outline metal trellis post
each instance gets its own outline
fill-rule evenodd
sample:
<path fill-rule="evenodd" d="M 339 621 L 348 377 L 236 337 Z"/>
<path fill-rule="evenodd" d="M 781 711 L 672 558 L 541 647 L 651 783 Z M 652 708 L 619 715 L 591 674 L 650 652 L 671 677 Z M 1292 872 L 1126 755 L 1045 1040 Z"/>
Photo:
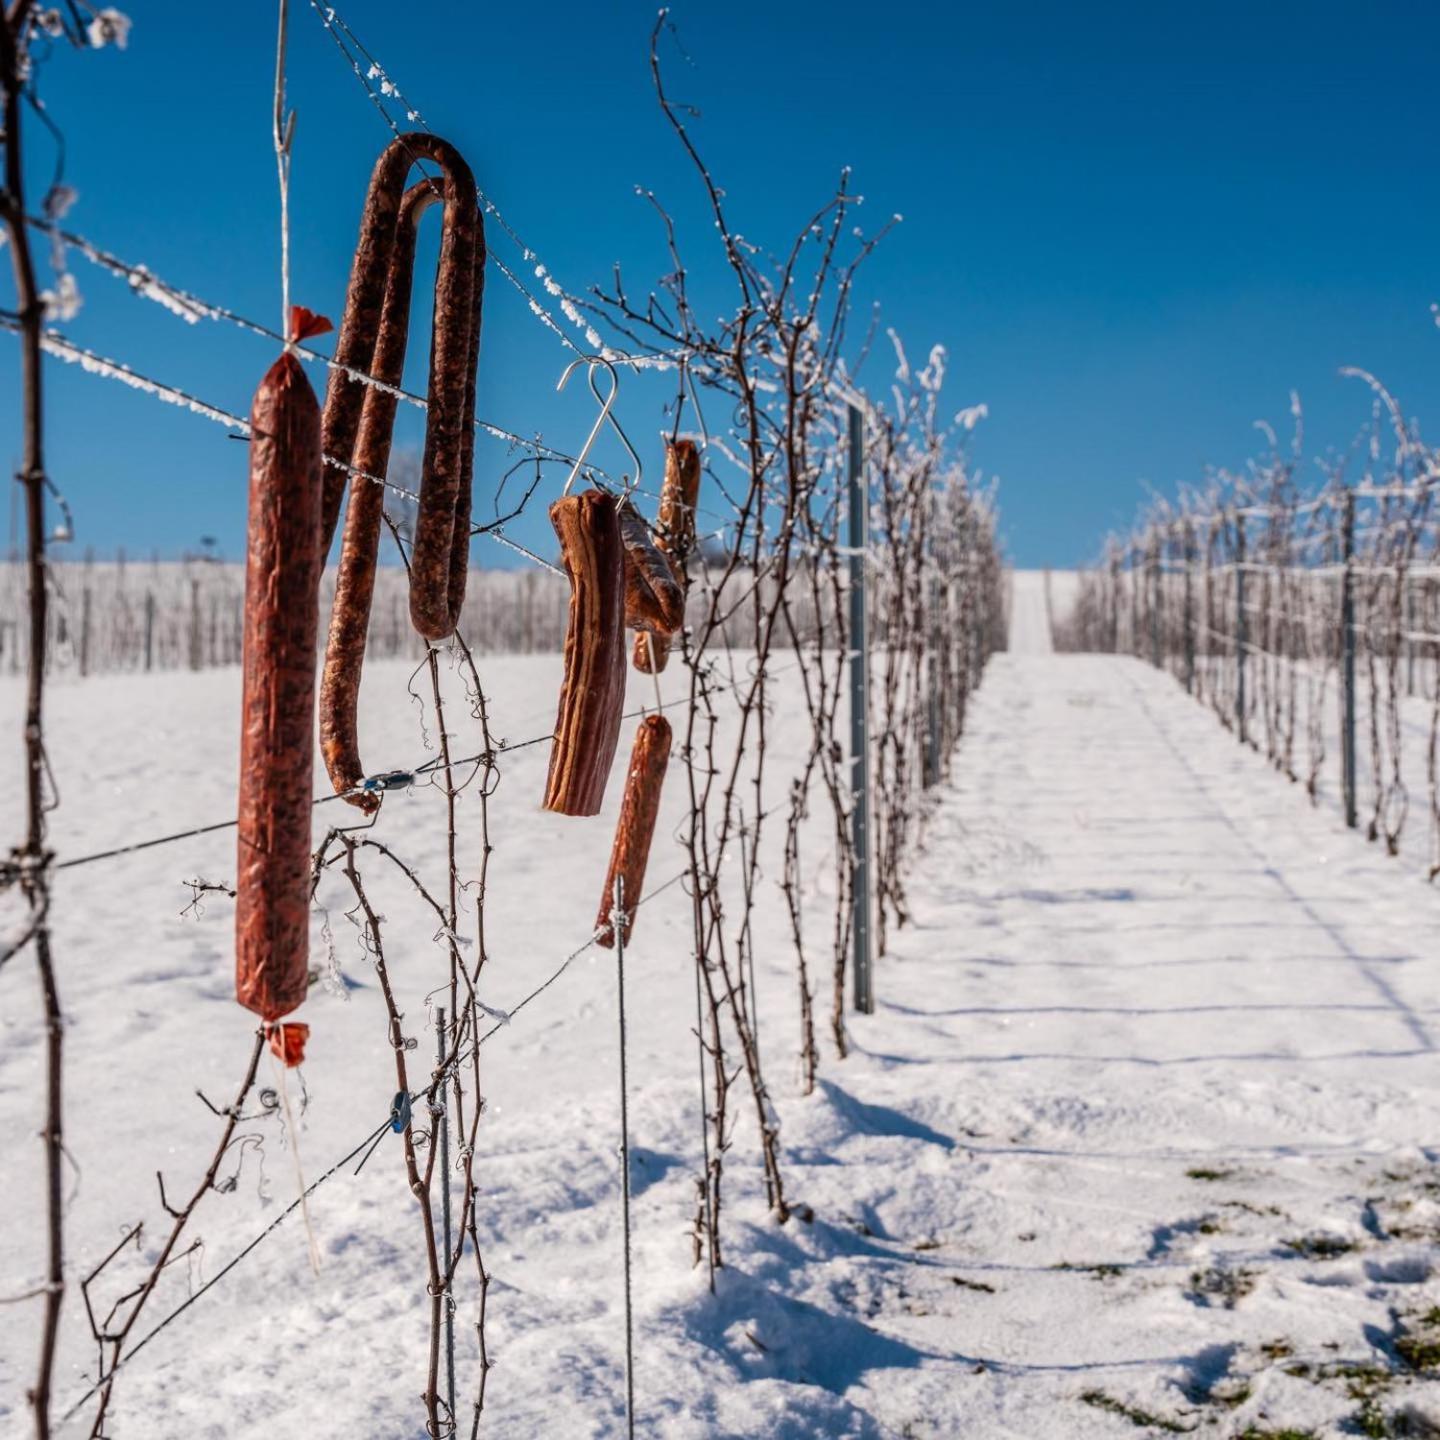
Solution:
<path fill-rule="evenodd" d="M 1193 531 L 1187 521 L 1183 533 L 1184 592 L 1184 644 L 1185 682 L 1187 693 L 1194 694 L 1196 656 L 1194 618 L 1193 572 L 1194 552 Z"/>
<path fill-rule="evenodd" d="M 1236 621 L 1235 632 L 1237 671 L 1236 716 L 1238 738 L 1243 744 L 1247 738 L 1246 670 L 1247 626 L 1245 583 L 1246 543 L 1244 516 L 1236 514 Z"/>
<path fill-rule="evenodd" d="M 869 504 L 864 461 L 864 418 L 859 408 L 848 407 L 848 545 L 849 549 L 850 751 L 852 816 L 852 841 L 855 853 L 852 905 L 853 1003 L 856 1011 L 869 1014 L 874 1009 L 870 899 L 868 647 L 866 588 Z"/>
<path fill-rule="evenodd" d="M 1161 609 L 1162 601 L 1161 588 L 1162 566 L 1159 537 L 1153 538 L 1150 571 L 1150 633 L 1152 666 L 1158 670 L 1161 666 Z"/>
<path fill-rule="evenodd" d="M 1355 645 L 1354 568 L 1354 529 L 1355 511 L 1353 493 L 1346 493 L 1342 516 L 1343 562 L 1341 604 L 1341 626 L 1342 788 L 1346 824 L 1351 828 L 1357 827 L 1356 764 Z"/>
<path fill-rule="evenodd" d="M 1415 589 L 1407 570 L 1402 574 L 1401 582 L 1404 586 L 1405 601 L 1407 673 L 1406 690 L 1407 697 L 1413 698 L 1416 693 L 1416 645 L 1414 637 L 1417 629 Z"/>
<path fill-rule="evenodd" d="M 938 653 L 941 637 L 938 619 L 940 587 L 935 546 L 935 537 L 939 522 L 938 494 L 931 491 L 930 526 L 926 544 L 926 560 L 929 567 L 926 613 L 924 627 L 927 648 L 926 667 L 926 773 L 922 781 L 926 789 L 939 784 L 941 764 L 941 732 Z"/>

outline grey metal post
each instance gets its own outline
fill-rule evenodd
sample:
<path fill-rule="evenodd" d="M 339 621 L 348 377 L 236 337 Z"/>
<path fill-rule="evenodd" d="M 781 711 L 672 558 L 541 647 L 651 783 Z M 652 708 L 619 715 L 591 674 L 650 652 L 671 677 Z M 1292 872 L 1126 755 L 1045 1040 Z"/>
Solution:
<path fill-rule="evenodd" d="M 1161 599 L 1162 565 L 1159 539 L 1157 534 L 1152 540 L 1152 550 L 1150 567 L 1151 577 L 1150 634 L 1152 667 L 1159 669 L 1161 665 Z"/>
<path fill-rule="evenodd" d="M 79 673 L 83 677 L 89 673 L 89 664 L 91 637 L 92 611 L 92 593 L 88 583 L 82 593 L 82 606 L 79 657 Z"/>
<path fill-rule="evenodd" d="M 868 641 L 866 596 L 869 501 L 864 459 L 864 419 L 861 411 L 853 405 L 848 408 L 848 545 L 849 549 L 850 751 L 852 816 L 852 841 L 855 853 L 852 934 L 854 1008 L 863 1014 L 874 1012 L 870 899 L 870 868 L 868 704 Z"/>
<path fill-rule="evenodd" d="M 1342 785 L 1346 824 L 1351 828 L 1357 827 L 1356 762 L 1355 613 L 1353 585 L 1354 531 L 1355 510 L 1353 494 L 1347 492 L 1342 513 L 1342 533 L 1343 561 L 1341 607 L 1341 629 Z"/>
<path fill-rule="evenodd" d="M 931 788 L 940 782 L 941 731 L 938 670 L 939 666 L 938 651 L 942 638 L 938 621 L 939 596 L 940 590 L 935 544 L 939 520 L 938 507 L 938 494 L 931 491 L 930 522 L 925 558 L 929 568 L 925 622 L 924 626 L 927 647 L 926 666 L 926 745 L 924 787 Z"/>
<path fill-rule="evenodd" d="M 1193 532 L 1188 520 L 1183 530 L 1184 596 L 1184 642 L 1185 684 L 1188 695 L 1194 692 L 1196 653 L 1194 619 L 1193 572 L 1194 549 Z"/>
<path fill-rule="evenodd" d="M 1111 588 L 1112 606 L 1110 632 L 1110 653 L 1119 653 L 1121 593 L 1121 561 L 1118 553 L 1112 557 L 1111 568 Z"/>
<path fill-rule="evenodd" d="M 1236 596 L 1237 610 L 1235 634 L 1237 662 L 1236 716 L 1238 737 L 1243 744 L 1247 738 L 1246 672 L 1246 653 L 1248 641 L 1245 584 L 1246 542 L 1244 516 L 1236 514 Z"/>
<path fill-rule="evenodd" d="M 1413 637 L 1417 629 L 1416 618 L 1415 587 L 1407 569 L 1400 578 L 1405 587 L 1406 640 L 1407 668 L 1407 697 L 1415 697 L 1416 644 Z"/>
<path fill-rule="evenodd" d="M 452 1250 L 452 1225 L 450 1183 L 450 1146 L 448 1106 L 448 1097 L 442 1082 L 440 1093 L 441 1101 L 433 1120 L 439 1129 L 443 1236 L 444 1240 L 444 1273 L 448 1274 Z M 455 1417 L 455 1365 L 453 1296 L 447 1281 L 443 1297 L 447 1387 L 447 1401 L 451 1418 Z M 436 1007 L 437 1070 L 444 1065 L 446 1053 L 445 1011 L 443 1007 Z"/>
<path fill-rule="evenodd" d="M 189 653 L 190 669 L 196 672 L 202 668 L 202 654 L 200 604 L 199 597 L 200 585 L 198 580 L 191 579 L 191 601 Z"/>
<path fill-rule="evenodd" d="M 156 611 L 156 604 L 153 591 L 147 590 L 145 604 L 144 655 L 145 656 L 144 667 L 147 672 L 151 671 L 153 667 L 153 652 L 154 630 Z"/>

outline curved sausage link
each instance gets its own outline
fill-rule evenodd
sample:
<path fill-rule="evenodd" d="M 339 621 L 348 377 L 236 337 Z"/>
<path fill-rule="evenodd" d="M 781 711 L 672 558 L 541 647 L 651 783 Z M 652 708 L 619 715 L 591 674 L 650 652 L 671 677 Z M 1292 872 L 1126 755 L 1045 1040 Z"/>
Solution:
<path fill-rule="evenodd" d="M 371 174 L 335 357 L 338 364 L 398 387 L 403 375 L 418 219 L 432 203 L 444 204 L 442 243 L 436 279 L 425 449 L 410 566 L 411 621 L 428 641 L 451 635 L 461 612 L 468 573 L 474 435 L 473 424 L 485 257 L 484 234 L 472 173 L 456 149 L 438 137 L 408 133 L 385 149 Z M 322 750 L 333 785 L 339 794 L 352 790 L 365 773 L 359 754 L 356 712 L 383 518 L 384 487 L 356 475 L 351 488 L 322 688 Z M 322 418 L 325 456 L 352 470 L 383 478 L 388 465 L 397 397 L 351 377 L 343 369 L 333 372 Z M 327 552 L 337 523 L 347 472 L 333 467 L 326 474 L 323 540 Z M 429 158 L 443 173 L 402 190 L 411 165 Z M 346 798 L 368 812 L 379 804 L 375 796 L 357 793 Z"/>
<path fill-rule="evenodd" d="M 622 932 L 624 943 L 629 944 L 634 923 L 635 908 L 640 899 L 672 742 L 672 731 L 669 722 L 659 714 L 647 716 L 637 729 L 610 861 L 596 924 L 598 945 L 612 949 L 615 943 L 612 913 L 617 877 L 623 880 L 622 892 L 625 917 Z"/>
<path fill-rule="evenodd" d="M 236 893 L 236 991 L 238 1002 L 272 1022 L 302 1004 L 307 990 L 315 663 L 323 550 L 321 546 L 323 472 L 319 405 L 297 359 L 287 351 L 266 373 L 252 401 L 243 655 L 243 684 Z"/>
<path fill-rule="evenodd" d="M 625 550 L 625 623 L 634 630 L 670 635 L 684 623 L 685 594 L 675 576 L 673 563 L 652 539 L 645 521 L 628 502 L 622 502 L 619 513 L 622 540 Z"/>
<path fill-rule="evenodd" d="M 335 791 L 369 814 L 379 807 L 379 797 L 368 793 L 349 794 L 367 774 L 358 753 L 358 702 L 381 538 L 385 493 L 382 486 L 356 478 L 350 489 L 320 692 L 320 740 L 322 756 Z M 408 190 L 401 207 L 370 373 L 385 384 L 398 386 L 402 377 L 407 344 L 417 225 L 421 215 L 437 199 L 433 185 L 423 180 Z M 398 397 L 371 385 L 365 389 L 353 454 L 354 468 L 371 475 L 384 476 L 388 468 Z"/>
<path fill-rule="evenodd" d="M 624 699 L 624 557 L 615 497 L 594 488 L 556 501 L 549 511 L 571 587 L 564 655 L 564 674 L 543 804 L 545 809 L 575 817 L 598 814 L 618 742 Z"/>
<path fill-rule="evenodd" d="M 688 590 L 686 563 L 695 543 L 695 515 L 701 476 L 700 454 L 693 440 L 679 440 L 666 443 L 666 469 L 662 484 L 655 546 L 668 556 L 682 595 L 681 615 L 671 632 L 683 626 L 683 596 Z M 658 673 L 666 667 L 671 646 L 670 635 L 642 631 L 636 635 L 632 663 L 640 673 Z"/>

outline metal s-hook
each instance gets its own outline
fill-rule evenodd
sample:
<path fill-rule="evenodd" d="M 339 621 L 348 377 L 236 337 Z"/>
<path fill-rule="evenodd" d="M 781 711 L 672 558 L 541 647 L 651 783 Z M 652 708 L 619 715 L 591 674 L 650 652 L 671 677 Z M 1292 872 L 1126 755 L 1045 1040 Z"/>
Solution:
<path fill-rule="evenodd" d="M 562 495 L 568 495 L 573 484 L 584 465 L 585 461 L 607 418 L 610 406 L 613 402 L 618 385 L 618 378 L 608 400 L 603 402 L 602 408 L 575 461 L 562 489 Z M 568 364 L 557 383 L 557 392 L 563 391 L 574 369 L 583 362 L 590 365 L 592 377 L 595 363 L 605 363 L 598 357 L 581 355 Z M 592 393 L 594 388 L 592 378 Z"/>
<path fill-rule="evenodd" d="M 619 422 L 611 412 L 619 387 L 618 373 L 610 361 L 601 356 L 580 355 L 568 365 L 557 383 L 557 392 L 562 391 L 575 368 L 584 362 L 588 367 L 588 380 L 592 393 L 602 407 L 575 461 L 562 489 L 562 495 L 568 495 L 575 480 L 584 466 L 587 457 L 607 420 L 615 431 L 633 462 L 636 470 L 635 479 L 626 487 L 627 493 L 637 485 L 643 470 L 642 462 Z M 595 380 L 595 366 L 603 366 L 609 373 L 612 383 L 609 395 L 602 397 Z"/>
<path fill-rule="evenodd" d="M 608 359 L 601 357 L 591 364 L 588 374 L 588 383 L 597 401 L 601 399 L 595 378 L 595 363 L 603 365 L 612 378 L 612 388 L 609 398 L 604 403 L 603 418 L 607 418 L 630 457 L 634 467 L 634 478 L 625 486 L 627 494 L 637 488 L 643 475 L 643 462 L 611 408 L 618 391 L 618 372 Z"/>

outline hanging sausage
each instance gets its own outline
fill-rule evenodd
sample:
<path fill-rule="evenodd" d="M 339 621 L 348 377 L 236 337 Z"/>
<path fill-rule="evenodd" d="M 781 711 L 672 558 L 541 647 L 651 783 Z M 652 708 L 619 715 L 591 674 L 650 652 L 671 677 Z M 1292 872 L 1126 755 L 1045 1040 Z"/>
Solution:
<path fill-rule="evenodd" d="M 307 990 L 316 653 L 321 572 L 323 471 L 319 403 L 297 359 L 288 349 L 268 370 L 252 401 L 243 651 L 243 684 L 236 893 L 236 992 L 239 1002 L 272 1023 L 301 1005 Z M 290 321 L 291 338 L 296 341 L 329 329 L 329 322 L 295 306 Z M 298 1058 L 298 1048 L 287 1040 L 287 1050 Z"/>
<path fill-rule="evenodd" d="M 682 594 L 679 621 L 669 629 L 672 633 L 683 625 L 683 599 L 688 586 L 686 563 L 695 545 L 696 534 L 695 517 L 701 474 L 699 451 L 692 440 L 667 441 L 665 475 L 662 485 L 655 545 L 666 555 Z M 657 673 L 666 667 L 671 643 L 670 635 L 641 629 L 630 623 L 641 632 L 636 635 L 633 656 L 634 668 L 643 673 Z"/>
<path fill-rule="evenodd" d="M 551 505 L 549 515 L 561 546 L 562 562 L 571 587 L 564 651 L 564 671 L 543 805 L 545 809 L 572 816 L 590 816 L 599 812 L 618 741 L 624 698 L 625 557 L 615 497 L 596 488 L 562 498 Z"/>
<path fill-rule="evenodd" d="M 359 754 L 357 707 L 383 519 L 384 489 L 398 396 L 393 391 L 403 378 L 418 219 L 431 204 L 443 203 L 441 248 L 435 286 L 426 434 L 415 530 L 409 562 L 411 622 L 428 641 L 448 637 L 458 621 L 468 575 L 476 377 L 483 293 L 484 236 L 473 174 L 453 146 L 433 135 L 407 134 L 390 143 L 376 164 L 367 194 L 340 333 L 323 418 L 324 455 L 337 465 L 326 473 L 323 540 L 326 552 L 336 529 L 348 471 L 351 485 L 321 691 L 321 749 L 334 789 L 353 804 L 372 812 L 379 798 L 356 789 L 366 773 Z M 442 175 L 403 188 L 413 164 L 434 160 Z M 361 372 L 381 382 L 378 386 L 354 378 L 347 371 Z"/>
<path fill-rule="evenodd" d="M 670 722 L 659 714 L 644 717 L 637 730 L 597 921 L 597 944 L 611 949 L 616 941 L 612 917 L 618 877 L 622 882 L 624 919 L 621 932 L 624 943 L 629 943 L 649 857 L 672 739 Z"/>

